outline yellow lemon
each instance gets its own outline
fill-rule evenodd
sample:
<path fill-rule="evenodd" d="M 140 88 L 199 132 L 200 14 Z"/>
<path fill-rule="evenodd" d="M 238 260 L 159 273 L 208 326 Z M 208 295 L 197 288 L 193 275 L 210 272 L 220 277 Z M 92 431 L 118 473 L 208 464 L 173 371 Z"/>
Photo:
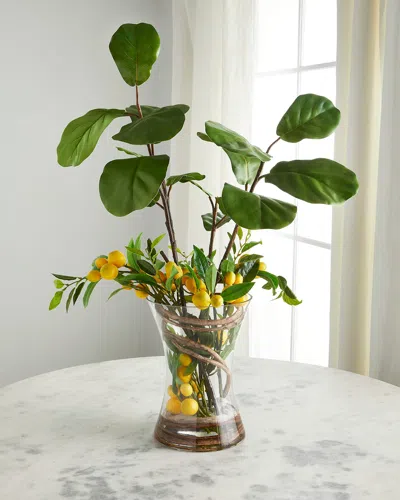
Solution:
<path fill-rule="evenodd" d="M 117 250 L 110 252 L 108 256 L 108 263 L 115 265 L 118 269 L 126 264 L 126 259 L 125 255 L 121 252 Z"/>
<path fill-rule="evenodd" d="M 189 275 L 188 277 L 188 275 L 184 273 L 184 274 L 182 278 L 182 283 L 185 287 L 187 281 L 190 279 L 191 279 Z"/>
<path fill-rule="evenodd" d="M 236 276 L 234 284 L 239 284 L 243 283 L 243 276 L 239 273 L 237 273 Z"/>
<path fill-rule="evenodd" d="M 176 286 L 173 282 L 171 286 L 171 291 L 174 292 L 176 291 Z"/>
<path fill-rule="evenodd" d="M 192 386 L 188 383 L 185 383 L 180 386 L 180 391 L 183 396 L 188 397 L 192 395 L 193 391 L 193 390 Z"/>
<path fill-rule="evenodd" d="M 155 274 L 155 279 L 157 282 L 158 283 L 164 283 L 166 280 L 167 279 L 166 276 L 162 271 L 158 271 L 156 275 Z"/>
<path fill-rule="evenodd" d="M 186 268 L 184 268 L 183 271 L 183 275 L 185 275 L 189 273 L 189 270 Z"/>
<path fill-rule="evenodd" d="M 169 399 L 166 404 L 166 408 L 168 412 L 175 414 L 177 414 L 181 413 L 181 403 L 179 399 L 175 397 L 170 399 Z"/>
<path fill-rule="evenodd" d="M 194 399 L 190 398 L 184 400 L 181 404 L 181 412 L 185 415 L 192 416 L 196 414 L 198 410 L 198 403 Z"/>
<path fill-rule="evenodd" d="M 186 367 L 190 365 L 192 361 L 192 358 L 188 355 L 183 353 L 179 355 L 179 360 L 180 364 Z"/>
<path fill-rule="evenodd" d="M 190 277 L 186 279 L 185 278 L 185 283 L 184 283 L 187 289 L 192 293 L 196 293 L 197 290 L 196 285 L 194 278 Z"/>
<path fill-rule="evenodd" d="M 221 295 L 216 294 L 211 297 L 211 303 L 212 307 L 217 308 L 222 306 L 223 304 L 223 299 Z"/>
<path fill-rule="evenodd" d="M 174 392 L 172 386 L 173 385 L 169 385 L 167 391 L 167 392 L 171 399 L 172 398 L 176 398 L 177 396 Z"/>
<path fill-rule="evenodd" d="M 86 277 L 88 281 L 95 283 L 101 280 L 101 275 L 99 271 L 95 270 L 91 270 L 87 275 Z"/>
<path fill-rule="evenodd" d="M 207 290 L 207 288 L 205 284 L 202 280 L 198 280 L 200 281 L 199 291 L 203 290 Z"/>
<path fill-rule="evenodd" d="M 235 273 L 231 271 L 229 272 L 227 272 L 224 277 L 224 281 L 226 285 L 232 285 L 235 283 L 236 277 Z"/>
<path fill-rule="evenodd" d="M 259 271 L 266 271 L 267 269 L 267 267 L 265 263 L 264 262 L 260 262 L 259 265 Z"/>
<path fill-rule="evenodd" d="M 147 297 L 148 295 L 148 289 L 145 285 L 141 284 L 137 285 L 137 287 L 140 288 L 135 290 L 135 293 L 137 297 L 143 299 Z"/>
<path fill-rule="evenodd" d="M 102 266 L 108 263 L 107 259 L 105 258 L 100 257 L 95 260 L 95 266 L 99 269 L 101 269 Z"/>
<path fill-rule="evenodd" d="M 171 261 L 170 261 L 166 263 L 165 268 L 167 278 L 169 278 L 171 274 L 173 268 L 174 268 L 178 271 L 177 272 L 174 276 L 174 279 L 178 279 L 182 277 L 183 276 L 183 272 L 181 267 L 175 264 L 175 262 Z"/>
<path fill-rule="evenodd" d="M 100 273 L 102 278 L 108 280 L 114 280 L 118 275 L 118 268 L 113 264 L 109 263 L 101 267 Z"/>
<path fill-rule="evenodd" d="M 202 290 L 198 292 L 196 292 L 193 296 L 193 303 L 198 309 L 203 310 L 207 309 L 209 306 L 211 302 L 210 296 L 209 295 L 206 291 Z"/>
<path fill-rule="evenodd" d="M 179 365 L 177 372 L 178 376 L 183 383 L 189 383 L 191 379 L 191 374 L 187 375 L 185 375 L 185 373 L 186 367 L 182 365 L 180 367 Z"/>

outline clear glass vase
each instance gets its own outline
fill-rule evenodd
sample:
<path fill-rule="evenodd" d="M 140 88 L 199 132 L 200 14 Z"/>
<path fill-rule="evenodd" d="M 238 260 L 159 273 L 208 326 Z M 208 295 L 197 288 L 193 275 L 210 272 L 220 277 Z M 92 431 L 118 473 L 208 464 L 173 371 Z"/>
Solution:
<path fill-rule="evenodd" d="M 166 376 L 164 396 L 158 421 L 155 430 L 155 438 L 160 442 L 170 447 L 190 451 L 214 451 L 224 449 L 237 444 L 245 438 L 245 432 L 233 391 L 232 363 L 235 346 L 249 301 L 235 305 L 225 305 L 219 308 L 210 308 L 201 311 L 191 304 L 184 307 L 164 305 L 150 302 L 150 306 L 158 327 L 163 342 L 166 364 Z"/>

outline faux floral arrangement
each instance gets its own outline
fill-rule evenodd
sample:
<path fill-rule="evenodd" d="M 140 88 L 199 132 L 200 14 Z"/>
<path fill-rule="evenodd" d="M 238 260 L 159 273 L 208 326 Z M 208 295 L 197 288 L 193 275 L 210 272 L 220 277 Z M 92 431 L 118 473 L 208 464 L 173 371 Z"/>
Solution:
<path fill-rule="evenodd" d="M 164 235 L 142 242 L 142 234 L 130 240 L 126 247 L 126 255 L 118 250 L 94 258 L 91 269 L 84 278 L 54 274 L 56 290 L 49 309 L 57 307 L 66 296 L 66 311 L 82 297 L 85 308 L 99 280 L 114 280 L 119 286 L 109 298 L 122 291 L 134 291 L 137 297 L 149 299 L 165 345 L 169 383 L 156 431 L 157 440 L 174 447 L 200 450 L 221 449 L 243 439 L 244 431 L 231 390 L 231 374 L 228 362 L 234 347 L 244 313 L 251 298 L 249 294 L 257 278 L 264 281 L 263 288 L 292 307 L 301 304 L 283 277 L 268 271 L 261 255 L 253 250 L 260 242 L 253 240 L 251 231 L 265 229 L 279 230 L 292 223 L 296 216 L 296 205 L 257 194 L 256 189 L 260 182 L 270 183 L 294 197 L 309 203 L 324 204 L 342 203 L 357 193 L 358 183 L 354 173 L 335 161 L 323 158 L 279 162 L 267 171 L 266 166 L 272 160 L 271 149 L 280 140 L 295 143 L 305 139 L 322 139 L 332 134 L 340 120 L 340 112 L 327 98 L 313 94 L 299 95 L 283 116 L 277 127 L 277 137 L 264 151 L 224 125 L 211 121 L 205 123 L 205 132 L 198 132 L 199 138 L 223 149 L 229 158 L 238 186 L 225 183 L 221 194 L 210 194 L 201 184 L 205 176 L 197 171 L 168 177 L 169 156 L 156 153 L 157 145 L 176 136 L 182 130 L 189 107 L 181 103 L 160 108 L 139 103 L 139 87 L 148 80 L 160 49 L 160 39 L 154 26 L 143 24 L 123 24 L 113 36 L 109 48 L 120 74 L 127 84 L 135 88 L 135 104 L 123 109 L 94 109 L 69 123 L 62 135 L 58 150 L 58 162 L 62 167 L 78 166 L 92 153 L 102 133 L 113 120 L 119 118 L 129 120 L 112 139 L 130 146 L 146 146 L 148 155 L 117 146 L 127 157 L 106 163 L 99 184 L 100 196 L 106 210 L 119 217 L 156 205 L 164 216 L 172 259 L 159 248 Z M 210 233 L 208 249 L 195 246 L 187 253 L 178 248 L 169 201 L 178 182 L 201 190 L 208 199 L 211 211 L 202 215 L 204 229 Z M 215 233 L 228 224 L 233 227 L 227 235 L 225 253 L 218 259 L 214 247 Z"/>

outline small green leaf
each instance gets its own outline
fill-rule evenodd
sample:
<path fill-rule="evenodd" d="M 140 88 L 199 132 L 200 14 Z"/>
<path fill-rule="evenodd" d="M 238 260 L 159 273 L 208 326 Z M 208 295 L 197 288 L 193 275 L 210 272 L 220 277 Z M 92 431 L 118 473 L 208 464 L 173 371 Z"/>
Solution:
<path fill-rule="evenodd" d="M 125 289 L 123 288 L 119 288 L 115 290 L 109 295 L 109 296 L 107 300 L 109 300 L 117 294 L 123 290 Z"/>
<path fill-rule="evenodd" d="M 239 263 L 240 264 L 242 264 L 248 262 L 257 261 L 263 258 L 263 256 L 258 254 L 248 254 L 250 255 L 245 255 L 240 258 Z"/>
<path fill-rule="evenodd" d="M 235 265 L 233 261 L 229 260 L 223 260 L 221 264 L 221 271 L 224 275 L 225 274 L 229 272 L 235 272 Z"/>
<path fill-rule="evenodd" d="M 179 107 L 174 106 L 163 107 L 139 120 L 134 121 L 122 127 L 119 133 L 113 136 L 113 139 L 134 145 L 156 144 L 171 139 L 179 133 L 183 126 L 185 121 L 185 116 Z"/>
<path fill-rule="evenodd" d="M 195 172 L 189 172 L 189 173 L 172 176 L 171 176 L 166 180 L 166 184 L 169 186 L 173 185 L 179 182 L 181 183 L 185 183 L 193 181 L 203 180 L 205 177 L 205 175 Z"/>
<path fill-rule="evenodd" d="M 284 292 L 287 286 L 287 281 L 284 277 L 280 276 L 278 276 L 278 280 L 279 286 Z"/>
<path fill-rule="evenodd" d="M 150 275 L 153 276 L 156 274 L 156 271 L 152 265 L 148 262 L 144 260 L 140 259 L 137 262 L 141 270 Z"/>
<path fill-rule="evenodd" d="M 124 247 L 126 248 L 128 252 L 135 254 L 135 255 L 144 256 L 144 253 L 139 249 L 132 247 L 127 246 L 129 247 Z"/>
<path fill-rule="evenodd" d="M 242 297 L 248 293 L 254 285 L 254 283 L 250 282 L 246 283 L 238 284 L 230 286 L 221 292 L 221 296 L 222 296 L 225 302 L 236 300 Z"/>
<path fill-rule="evenodd" d="M 55 279 L 57 280 L 54 280 L 54 284 L 56 289 L 60 289 L 64 287 L 64 284 L 59 279 Z"/>
<path fill-rule="evenodd" d="M 73 298 L 73 304 L 75 305 L 85 284 L 85 281 L 82 281 L 75 290 L 75 292 Z"/>
<path fill-rule="evenodd" d="M 69 293 L 66 303 L 66 311 L 68 314 L 70 306 L 75 290 L 75 288 L 72 288 Z"/>
<path fill-rule="evenodd" d="M 255 246 L 262 244 L 262 241 L 257 241 L 259 242 L 249 242 L 244 245 L 242 249 L 242 252 L 245 252 L 249 250 Z"/>
<path fill-rule="evenodd" d="M 206 278 L 207 267 L 208 268 L 209 266 L 209 262 L 203 251 L 199 248 L 197 246 L 193 245 L 194 257 L 194 264 L 200 277 L 204 282 Z"/>
<path fill-rule="evenodd" d="M 59 144 L 57 148 L 58 162 L 62 167 L 74 166 L 78 166 L 93 152 L 102 133 L 115 118 L 125 116 L 125 111 L 116 109 L 94 109 L 82 116 L 70 122 L 65 129 L 63 133 Z"/>
<path fill-rule="evenodd" d="M 83 304 L 85 308 L 88 306 L 91 295 L 95 287 L 98 283 L 98 282 L 93 283 L 92 281 L 87 287 L 83 298 Z"/>
<path fill-rule="evenodd" d="M 287 142 L 296 143 L 306 138 L 315 139 L 321 139 L 330 135 L 335 129 L 340 121 L 340 112 L 328 98 L 313 94 L 305 94 L 297 97 L 296 99 L 286 112 L 279 123 L 277 129 L 277 135 Z"/>
<path fill-rule="evenodd" d="M 114 215 L 119 217 L 127 215 L 132 212 L 147 207 L 157 194 L 161 184 L 165 177 L 167 170 L 169 161 L 169 157 L 165 155 L 156 156 L 124 159 L 111 161 L 105 167 L 100 179 L 100 197 L 106 209 Z"/>
<path fill-rule="evenodd" d="M 221 147 L 226 151 L 247 156 L 248 157 L 254 157 L 263 162 L 269 161 L 272 158 L 266 153 L 265 153 L 259 148 L 250 144 L 244 137 L 216 122 L 211 121 L 207 121 L 205 125 L 207 136 L 217 145 Z"/>
<path fill-rule="evenodd" d="M 60 304 L 62 299 L 63 293 L 62 291 L 56 291 L 49 305 L 49 310 L 53 310 L 54 309 Z"/>
<path fill-rule="evenodd" d="M 332 160 L 321 158 L 311 160 L 297 160 L 286 162 L 280 162 L 271 169 L 270 173 L 265 176 L 265 182 L 270 183 L 275 185 L 283 191 L 309 203 L 320 204 L 339 204 L 344 202 L 356 194 L 359 186 L 355 173 L 338 163 Z"/>
<path fill-rule="evenodd" d="M 71 281 L 76 279 L 78 278 L 64 275 L 54 274 L 53 272 L 53 276 L 61 280 L 67 281 Z"/>
<path fill-rule="evenodd" d="M 259 270 L 259 261 L 250 261 L 252 262 L 247 262 L 242 266 L 241 266 L 239 270 L 240 274 L 242 274 L 243 278 L 243 282 L 250 282 L 254 280 Z"/>
<path fill-rule="evenodd" d="M 152 25 L 144 23 L 138 24 L 124 24 L 118 28 L 112 37 L 109 48 L 113 58 L 124 81 L 131 86 L 140 85 L 147 81 L 150 76 L 152 67 L 157 59 L 160 48 L 160 39 L 158 33 Z"/>
<path fill-rule="evenodd" d="M 266 281 L 271 284 L 272 287 L 276 289 L 279 285 L 279 281 L 278 277 L 273 274 L 266 271 L 260 271 L 258 272 L 258 276 L 259 276 Z"/>
<path fill-rule="evenodd" d="M 197 275 L 194 270 L 190 265 L 186 264 L 185 263 L 182 267 L 186 268 L 189 272 L 190 276 L 194 279 L 197 290 L 198 289 L 200 288 L 200 281 Z"/>
<path fill-rule="evenodd" d="M 202 217 L 203 225 L 206 231 L 211 231 L 212 229 L 213 215 L 212 213 L 207 213 L 200 216 Z M 216 222 L 217 224 L 221 222 L 224 217 L 226 217 L 226 220 L 222 223 L 220 227 L 221 227 L 227 223 L 231 220 L 229 217 L 224 215 L 221 211 L 217 212 Z"/>
<path fill-rule="evenodd" d="M 237 235 L 240 241 L 241 239 L 242 241 L 243 235 L 243 229 L 239 226 L 238 228 Z"/>
<path fill-rule="evenodd" d="M 197 367 L 197 363 L 198 364 L 196 360 L 193 360 L 186 368 L 184 371 L 184 375 L 190 375 L 194 372 Z"/>
<path fill-rule="evenodd" d="M 123 278 L 123 282 L 129 284 L 130 281 L 147 284 L 151 285 L 156 286 L 158 285 L 155 279 L 147 274 L 141 273 L 131 273 L 133 274 L 128 274 L 122 277 Z M 119 283 L 119 280 L 115 280 L 118 281 Z"/>
<path fill-rule="evenodd" d="M 175 275 L 178 273 L 178 269 L 174 266 L 175 267 L 172 267 L 170 275 L 168 279 L 167 280 L 165 285 L 168 291 L 170 291 L 171 290 Z"/>
<path fill-rule="evenodd" d="M 156 238 L 153 241 L 151 245 L 151 248 L 154 248 L 162 241 L 166 234 L 164 233 L 160 235 Z"/>
<path fill-rule="evenodd" d="M 291 297 L 286 291 L 282 293 L 282 297 L 283 301 L 289 305 L 294 306 L 300 305 L 303 302 L 294 297 L 295 298 Z"/>
<path fill-rule="evenodd" d="M 229 216 L 240 226 L 249 229 L 280 229 L 287 226 L 292 223 L 296 216 L 297 211 L 297 207 L 288 203 L 241 190 L 229 184 L 225 183 L 222 195 L 224 206 Z"/>
<path fill-rule="evenodd" d="M 238 183 L 242 185 L 251 184 L 254 180 L 258 170 L 260 166 L 260 158 L 252 156 L 247 156 L 243 154 L 235 153 L 231 151 L 224 149 L 229 158 L 231 162 L 232 170 L 235 176 Z"/>
<path fill-rule="evenodd" d="M 208 135 L 202 132 L 197 132 L 197 136 L 204 141 L 209 142 L 213 142 Z"/>
<path fill-rule="evenodd" d="M 119 151 L 120 151 L 132 156 L 139 157 L 144 156 L 138 153 L 132 152 L 126 149 L 121 147 L 119 147 L 115 148 Z"/>
<path fill-rule="evenodd" d="M 211 264 L 207 269 L 205 275 L 205 283 L 209 292 L 213 293 L 214 292 L 217 278 L 217 269 L 215 265 Z"/>

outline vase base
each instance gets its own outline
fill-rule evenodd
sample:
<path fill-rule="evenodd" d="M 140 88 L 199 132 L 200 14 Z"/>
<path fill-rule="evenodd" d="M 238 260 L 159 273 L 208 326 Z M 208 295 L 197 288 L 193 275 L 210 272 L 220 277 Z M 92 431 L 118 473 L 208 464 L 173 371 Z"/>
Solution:
<path fill-rule="evenodd" d="M 154 435 L 155 439 L 164 445 L 175 449 L 194 452 L 202 452 L 219 451 L 234 446 L 244 439 L 245 435 L 244 427 L 239 413 L 233 417 L 228 418 L 214 417 L 204 418 L 160 415 L 155 430 Z"/>

